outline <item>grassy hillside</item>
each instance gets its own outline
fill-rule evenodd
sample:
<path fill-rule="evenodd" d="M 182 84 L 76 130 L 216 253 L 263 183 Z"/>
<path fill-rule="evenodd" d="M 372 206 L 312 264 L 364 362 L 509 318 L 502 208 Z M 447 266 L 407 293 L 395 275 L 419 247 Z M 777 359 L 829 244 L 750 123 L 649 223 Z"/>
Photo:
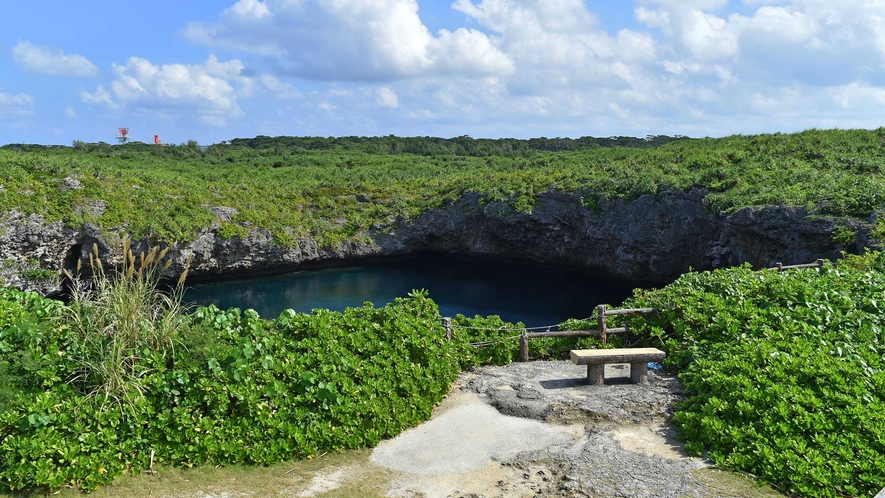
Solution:
<path fill-rule="evenodd" d="M 322 311 L 309 315 L 284 312 L 277 320 L 262 320 L 255 313 L 201 308 L 192 314 L 169 313 L 138 318 L 96 301 L 67 307 L 34 295 L 0 289 L 0 489 L 78 487 L 91 490 L 121 474 L 146 469 L 153 448 L 160 463 L 180 465 L 264 463 L 336 449 L 369 446 L 425 419 L 460 369 L 479 363 L 507 363 L 517 353 L 513 341 L 501 341 L 498 318 L 457 319 L 456 324 L 480 329 L 443 342 L 437 306 L 420 292 L 379 309 L 367 306 L 338 313 Z M 73 224 L 89 221 L 164 240 L 182 240 L 217 220 L 207 207 L 228 205 L 239 212 L 221 231 L 231 236 L 256 226 L 269 228 L 283 245 L 309 233 L 329 243 L 390 223 L 391 216 L 409 218 L 471 190 L 511 202 L 514 209 L 531 210 L 536 195 L 549 190 L 578 191 L 589 208 L 606 199 L 696 187 L 708 189 L 707 206 L 723 214 L 751 204 L 801 204 L 824 216 L 866 217 L 884 206 L 885 128 L 873 131 L 810 131 L 799 134 L 682 141 L 642 148 L 591 148 L 562 152 L 530 150 L 507 155 L 395 153 L 341 145 L 309 150 L 301 143 L 220 144 L 202 152 L 195 144 L 162 148 L 79 144 L 73 148 L 5 148 L 0 151 L 0 212 L 16 208 Z M 638 292 L 627 305 L 657 307 L 659 316 L 631 323 L 638 339 L 668 350 L 668 367 L 679 370 L 687 395 L 675 418 L 691 452 L 706 453 L 721 466 L 752 473 L 802 496 L 872 496 L 885 481 L 885 256 L 873 253 L 847 258 L 837 267 L 781 273 L 738 268 L 686 275 L 664 289 Z M 553 338 L 532 347 L 570 347 Z M 169 324 L 171 333 L 153 333 L 156 323 Z M 484 342 L 487 348 L 472 349 L 467 342 Z"/>
<path fill-rule="evenodd" d="M 705 200 L 712 211 L 726 213 L 748 205 L 803 204 L 824 215 L 866 217 L 885 205 L 885 127 L 877 130 L 814 130 L 792 135 L 737 136 L 715 139 L 623 143 L 642 147 L 598 147 L 555 152 L 514 146 L 474 150 L 466 146 L 449 150 L 427 138 L 426 154 L 397 152 L 403 150 L 421 150 L 419 138 L 408 146 L 372 146 L 319 138 L 314 149 L 308 139 L 237 140 L 202 150 L 195 144 L 161 147 L 132 144 L 116 146 L 77 143 L 75 147 L 0 147 L 0 212 L 17 208 L 75 225 L 88 221 L 107 227 L 121 227 L 136 237 L 149 236 L 161 241 L 186 240 L 217 220 L 207 206 L 235 207 L 237 214 L 220 232 L 228 236 L 245 233 L 250 227 L 266 227 L 281 245 L 292 244 L 295 236 L 313 235 L 326 244 L 356 236 L 373 227 L 387 227 L 397 216 L 408 220 L 467 191 L 481 192 L 491 200 L 506 200 L 517 210 L 531 210 L 536 194 L 548 191 L 579 191 L 588 207 L 614 197 L 632 198 L 664 189 L 707 188 L 711 193 Z"/>

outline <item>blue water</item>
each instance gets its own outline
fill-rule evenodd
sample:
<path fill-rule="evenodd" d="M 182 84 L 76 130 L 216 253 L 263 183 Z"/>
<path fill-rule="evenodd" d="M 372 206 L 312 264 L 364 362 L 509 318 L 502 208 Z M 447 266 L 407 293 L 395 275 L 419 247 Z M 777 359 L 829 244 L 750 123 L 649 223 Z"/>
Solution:
<path fill-rule="evenodd" d="M 630 295 L 633 285 L 627 282 L 564 269 L 489 260 L 469 260 L 437 255 L 429 255 L 398 261 L 331 269 L 302 271 L 277 276 L 194 285 L 187 290 L 184 300 L 201 305 L 215 304 L 221 308 L 254 308 L 263 318 L 275 318 L 287 307 L 303 313 L 321 307 L 338 311 L 368 302 L 380 307 L 398 297 L 404 297 L 414 289 L 427 289 L 431 298 L 438 304 L 442 316 L 468 315 L 498 315 L 510 322 L 523 321 L 527 327 L 554 325 L 568 318 L 585 318 L 591 315 L 598 304 L 617 304 Z"/>

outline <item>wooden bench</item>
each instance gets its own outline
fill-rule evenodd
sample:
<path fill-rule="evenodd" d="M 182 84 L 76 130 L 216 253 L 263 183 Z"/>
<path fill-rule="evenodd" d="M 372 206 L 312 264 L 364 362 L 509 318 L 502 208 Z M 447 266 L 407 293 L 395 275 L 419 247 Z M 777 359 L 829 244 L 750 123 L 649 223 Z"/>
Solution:
<path fill-rule="evenodd" d="M 604 368 L 606 364 L 619 363 L 631 363 L 631 383 L 646 383 L 647 369 L 647 362 L 660 362 L 667 356 L 664 352 L 654 348 L 625 348 L 618 349 L 571 350 L 570 356 L 573 363 L 588 366 L 588 382 L 592 385 L 604 384 Z"/>

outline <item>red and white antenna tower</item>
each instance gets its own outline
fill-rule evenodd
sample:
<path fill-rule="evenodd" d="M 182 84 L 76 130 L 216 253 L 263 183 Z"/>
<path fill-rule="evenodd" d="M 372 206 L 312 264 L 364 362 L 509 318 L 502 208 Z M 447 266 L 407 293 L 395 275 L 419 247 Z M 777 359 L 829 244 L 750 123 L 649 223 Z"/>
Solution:
<path fill-rule="evenodd" d="M 127 143 L 129 140 L 128 133 L 129 135 L 129 128 L 125 128 L 121 127 L 122 128 L 118 128 L 118 136 L 117 138 L 120 143 L 123 144 Z"/>

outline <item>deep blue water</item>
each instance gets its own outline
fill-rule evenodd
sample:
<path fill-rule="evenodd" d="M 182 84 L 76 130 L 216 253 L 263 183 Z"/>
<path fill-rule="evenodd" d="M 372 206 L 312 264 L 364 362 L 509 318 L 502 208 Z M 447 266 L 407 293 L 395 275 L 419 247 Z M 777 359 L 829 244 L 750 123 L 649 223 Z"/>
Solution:
<path fill-rule="evenodd" d="M 222 308 L 254 308 L 263 318 L 274 318 L 287 308 L 306 313 L 317 307 L 340 311 L 347 307 L 359 306 L 368 301 L 380 307 L 398 297 L 404 297 L 414 289 L 427 289 L 431 298 L 438 304 L 442 316 L 467 315 L 498 315 L 510 322 L 522 321 L 529 327 L 557 324 L 565 319 L 590 317 L 598 304 L 617 304 L 630 295 L 633 287 L 630 283 L 571 270 L 489 260 L 469 260 L 437 255 L 428 255 L 404 260 L 333 269 L 301 271 L 277 276 L 194 285 L 185 293 L 185 300 L 201 305 L 213 303 Z"/>

